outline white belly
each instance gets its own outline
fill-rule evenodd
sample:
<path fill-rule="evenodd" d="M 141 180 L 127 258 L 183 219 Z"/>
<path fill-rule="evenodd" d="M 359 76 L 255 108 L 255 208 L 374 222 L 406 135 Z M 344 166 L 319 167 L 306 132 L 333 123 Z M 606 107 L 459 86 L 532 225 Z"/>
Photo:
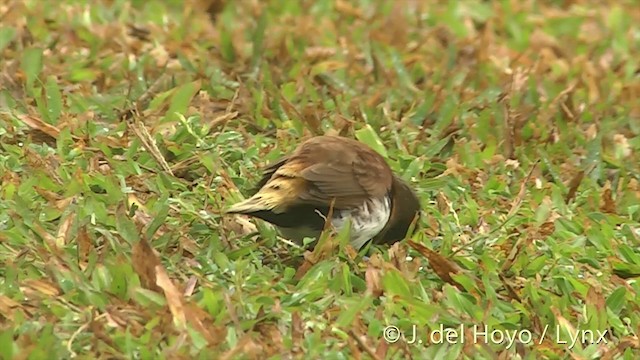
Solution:
<path fill-rule="evenodd" d="M 391 201 L 389 197 L 366 202 L 361 206 L 357 208 L 349 210 L 342 210 L 337 213 L 335 213 L 331 222 L 336 231 L 340 232 L 349 218 L 351 221 L 350 243 L 357 251 L 369 240 L 376 236 L 385 226 L 390 218 L 391 210 Z M 280 228 L 280 231 L 283 236 L 301 244 L 304 237 L 313 237 L 318 238 L 320 233 L 311 229 L 302 229 Z"/>
<path fill-rule="evenodd" d="M 384 228 L 390 217 L 391 211 L 391 203 L 388 197 L 374 200 L 370 202 L 365 202 L 361 207 L 351 210 L 343 210 L 332 219 L 332 224 L 339 233 L 348 219 L 351 218 L 351 236 L 350 243 L 356 250 L 360 249 L 366 242 L 378 234 Z"/>

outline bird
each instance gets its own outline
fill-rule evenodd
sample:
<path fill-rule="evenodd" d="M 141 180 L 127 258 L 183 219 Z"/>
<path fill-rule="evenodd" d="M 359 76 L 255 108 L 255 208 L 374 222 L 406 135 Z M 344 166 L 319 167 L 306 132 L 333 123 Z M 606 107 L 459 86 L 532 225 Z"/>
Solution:
<path fill-rule="evenodd" d="M 354 139 L 335 135 L 321 135 L 312 137 L 299 144 L 293 152 L 266 166 L 256 186 L 254 195 L 228 208 L 226 213 L 246 215 L 263 220 L 276 226 L 283 237 L 301 245 L 305 236 L 318 239 L 328 220 L 332 226 L 339 233 L 347 223 L 351 224 L 349 243 L 358 251 L 370 241 L 377 245 L 390 245 L 405 238 L 410 227 L 420 216 L 420 203 L 415 191 L 404 180 L 393 173 L 383 156 L 365 144 Z M 326 218 L 332 213 L 331 219 Z"/>

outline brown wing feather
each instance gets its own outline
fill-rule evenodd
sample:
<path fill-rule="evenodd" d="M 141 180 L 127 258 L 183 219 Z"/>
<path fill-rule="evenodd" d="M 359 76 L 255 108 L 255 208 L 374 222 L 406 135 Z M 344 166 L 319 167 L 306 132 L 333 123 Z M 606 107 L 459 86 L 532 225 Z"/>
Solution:
<path fill-rule="evenodd" d="M 261 192 L 278 193 L 277 197 L 280 201 L 280 209 L 299 204 L 308 204 L 327 207 L 335 200 L 334 207 L 339 208 L 348 208 L 361 205 L 367 198 L 384 196 L 391 190 L 393 175 L 384 158 L 365 145 L 355 140 L 333 136 L 318 136 L 305 141 L 290 155 L 282 158 L 264 168 L 262 177 L 257 185 Z M 304 182 L 294 186 L 295 180 Z M 295 194 L 291 192 L 295 187 Z"/>
<path fill-rule="evenodd" d="M 292 159 L 298 160 L 303 164 L 311 164 L 298 173 L 308 182 L 307 190 L 299 195 L 300 199 L 304 201 L 311 201 L 327 205 L 335 199 L 334 207 L 341 208 L 357 206 L 372 197 L 380 197 L 386 195 L 391 188 L 392 174 L 383 157 L 361 143 L 351 139 L 329 136 L 315 137 L 301 146 Z"/>

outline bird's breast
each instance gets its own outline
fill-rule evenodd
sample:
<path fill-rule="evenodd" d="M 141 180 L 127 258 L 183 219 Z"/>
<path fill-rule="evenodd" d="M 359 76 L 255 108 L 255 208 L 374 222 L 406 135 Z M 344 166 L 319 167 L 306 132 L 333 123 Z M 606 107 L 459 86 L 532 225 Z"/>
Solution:
<path fill-rule="evenodd" d="M 376 236 L 385 226 L 390 219 L 391 211 L 391 200 L 389 196 L 369 200 L 365 202 L 360 206 L 354 209 L 342 210 L 335 214 L 332 220 L 332 224 L 339 232 L 350 218 L 351 220 L 351 238 L 350 243 L 355 249 L 359 249 L 369 240 Z"/>
<path fill-rule="evenodd" d="M 355 249 L 359 249 L 368 241 L 380 233 L 390 219 L 391 211 L 391 201 L 390 197 L 386 196 L 381 198 L 367 200 L 361 206 L 350 209 L 345 209 L 334 212 L 331 223 L 335 230 L 340 232 L 350 219 L 351 222 L 350 243 Z M 313 237 L 318 238 L 320 234 L 320 230 L 310 228 L 310 227 L 301 226 L 297 227 L 278 227 L 283 236 L 300 244 L 305 237 Z"/>

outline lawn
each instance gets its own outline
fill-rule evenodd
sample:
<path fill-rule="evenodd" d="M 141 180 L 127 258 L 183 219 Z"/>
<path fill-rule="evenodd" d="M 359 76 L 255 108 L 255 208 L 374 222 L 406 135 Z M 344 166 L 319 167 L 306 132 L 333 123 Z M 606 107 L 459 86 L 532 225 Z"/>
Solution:
<path fill-rule="evenodd" d="M 537 1 L 303 0 L 79 1 L 4 0 L 0 7 L 0 264 L 0 359 L 405 359 L 640 359 L 640 84 L 640 8 L 636 1 Z M 394 245 L 358 253 L 328 232 L 314 253 L 290 245 L 264 222 L 223 214 L 227 207 L 249 196 L 263 166 L 294 149 L 305 137 L 333 133 L 358 139 L 382 154 L 396 173 L 414 186 L 424 208 L 416 235 Z"/>

